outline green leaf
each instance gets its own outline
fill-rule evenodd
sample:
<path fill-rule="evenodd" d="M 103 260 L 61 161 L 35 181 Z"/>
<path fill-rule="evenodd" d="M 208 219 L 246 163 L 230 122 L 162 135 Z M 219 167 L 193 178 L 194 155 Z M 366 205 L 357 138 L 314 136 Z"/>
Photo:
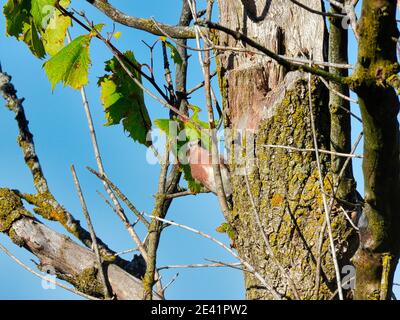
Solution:
<path fill-rule="evenodd" d="M 54 6 L 57 0 L 9 0 L 5 6 L 3 11 L 6 18 L 7 35 L 14 36 L 19 40 L 24 41 L 35 56 L 43 58 L 46 52 L 53 56 L 63 47 L 67 29 L 71 24 L 71 19 L 62 15 Z M 60 3 L 63 7 L 68 7 L 71 0 L 61 0 Z"/>
<path fill-rule="evenodd" d="M 28 46 L 31 51 L 36 57 L 41 58 L 45 57 L 45 51 L 37 29 L 30 12 L 31 12 L 31 1 L 27 0 L 9 0 L 4 7 L 3 12 L 6 18 L 6 25 L 7 35 L 16 37 L 17 39 L 25 42 Z"/>
<path fill-rule="evenodd" d="M 222 233 L 226 233 L 228 229 L 229 230 L 231 228 L 229 224 L 225 222 L 223 223 L 219 226 L 216 229 L 217 232 Z"/>
<path fill-rule="evenodd" d="M 44 30 L 48 27 L 49 22 L 54 15 L 56 10 L 55 5 L 57 1 L 58 0 L 31 0 L 31 14 L 33 18 L 35 24 L 38 30 Z"/>
<path fill-rule="evenodd" d="M 23 31 L 23 35 L 22 37 L 23 41 L 27 44 L 29 48 L 34 55 L 39 58 L 43 58 L 46 54 L 45 49 L 41 40 L 39 37 L 38 32 L 34 23 L 32 19 L 29 24 L 25 24 Z"/>
<path fill-rule="evenodd" d="M 117 32 L 116 32 L 113 34 L 114 38 L 118 40 L 121 36 L 123 34 L 119 31 Z"/>
<path fill-rule="evenodd" d="M 101 33 L 102 29 L 104 28 L 105 24 L 102 23 L 94 25 L 91 32 L 90 33 L 91 36 L 93 37 L 97 36 L 98 33 Z"/>
<path fill-rule="evenodd" d="M 182 65 L 183 61 L 177 49 L 173 44 L 169 42 L 165 36 L 161 36 L 160 38 L 166 45 L 170 50 L 171 58 L 174 62 L 174 63 L 178 65 Z"/>
<path fill-rule="evenodd" d="M 208 150 L 212 149 L 211 148 L 211 138 L 209 134 L 209 124 L 203 121 L 199 118 L 199 114 L 202 110 L 200 108 L 194 105 L 189 105 L 188 108 L 193 111 L 193 115 L 191 117 L 191 121 L 187 121 L 183 124 L 186 135 L 189 141 L 202 140 L 202 146 Z M 204 129 L 205 130 L 199 130 L 198 126 Z"/>
<path fill-rule="evenodd" d="M 191 119 L 203 128 L 205 129 L 209 129 L 209 125 L 208 122 L 206 122 L 202 121 L 199 117 L 199 113 L 201 112 L 201 108 L 200 108 L 197 106 L 191 104 L 187 107 L 193 111 L 193 115 L 192 115 Z"/>
<path fill-rule="evenodd" d="M 6 19 L 6 32 L 8 36 L 14 36 L 18 38 L 23 32 L 23 27 L 24 29 L 25 24 L 30 24 L 30 16 L 31 2 L 28 0 L 9 0 L 6 4 L 3 9 L 3 13 Z"/>
<path fill-rule="evenodd" d="M 175 141 L 177 137 L 178 129 L 182 121 L 177 120 L 163 119 L 156 119 L 155 121 L 154 119 L 154 124 L 168 136 L 171 140 L 171 141 Z M 173 133 L 170 129 L 174 129 Z"/>
<path fill-rule="evenodd" d="M 61 50 L 44 64 L 44 68 L 52 86 L 53 91 L 57 83 L 62 82 L 65 86 L 68 85 L 74 89 L 79 89 L 88 83 L 88 71 L 90 63 L 89 50 L 90 41 L 92 37 L 89 35 L 82 35 L 75 39 Z"/>
<path fill-rule="evenodd" d="M 216 230 L 217 232 L 222 233 L 226 233 L 231 240 L 235 240 L 235 232 L 231 225 L 228 223 L 225 222 L 216 228 Z"/>
<path fill-rule="evenodd" d="M 147 141 L 147 134 L 151 128 L 151 122 L 144 100 L 143 90 L 129 77 L 116 58 L 114 58 L 106 62 L 105 70 L 112 73 L 100 78 L 98 83 L 101 88 L 101 100 L 105 110 L 106 125 L 116 125 L 122 123 L 123 127 L 129 134 L 132 139 L 147 146 L 150 146 L 150 141 Z M 132 63 L 138 65 L 133 53 L 129 51 L 124 54 Z M 138 81 L 142 81 L 140 73 L 132 67 L 129 68 Z"/>
<path fill-rule="evenodd" d="M 56 12 L 50 20 L 45 30 L 42 35 L 43 44 L 47 53 L 53 56 L 59 52 L 65 45 L 65 39 L 67 32 L 68 28 L 71 24 L 71 18 L 63 15 L 61 12 Z M 69 6 L 70 0 L 63 0 L 59 2 L 64 8 Z"/>
<path fill-rule="evenodd" d="M 200 139 L 200 135 L 197 129 L 188 129 L 187 124 L 179 120 L 161 119 L 157 119 L 153 122 L 157 127 L 165 133 L 172 143 L 172 150 L 175 156 L 179 159 L 179 155 L 185 156 L 181 154 L 187 149 L 181 149 L 186 145 L 188 141 Z M 202 185 L 195 180 L 192 176 L 189 164 L 181 164 L 181 169 L 184 175 L 184 179 L 185 179 L 188 185 L 189 190 L 193 192 L 199 193 L 202 189 Z M 186 135 L 186 139 L 183 141 L 177 140 L 179 132 L 178 129 L 184 127 Z"/>

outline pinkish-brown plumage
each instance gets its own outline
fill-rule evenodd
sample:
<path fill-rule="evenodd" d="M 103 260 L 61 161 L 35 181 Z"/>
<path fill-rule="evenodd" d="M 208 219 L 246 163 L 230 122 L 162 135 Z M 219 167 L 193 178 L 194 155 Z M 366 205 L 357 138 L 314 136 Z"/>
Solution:
<path fill-rule="evenodd" d="M 217 195 L 217 191 L 216 184 L 214 178 L 213 166 L 212 159 L 210 152 L 198 145 L 198 143 L 194 141 L 188 143 L 188 161 L 190 165 L 191 171 L 192 176 L 209 190 Z M 231 196 L 232 192 L 232 187 L 231 189 L 229 170 L 225 164 L 224 159 L 221 155 L 220 159 L 222 180 L 226 196 Z"/>

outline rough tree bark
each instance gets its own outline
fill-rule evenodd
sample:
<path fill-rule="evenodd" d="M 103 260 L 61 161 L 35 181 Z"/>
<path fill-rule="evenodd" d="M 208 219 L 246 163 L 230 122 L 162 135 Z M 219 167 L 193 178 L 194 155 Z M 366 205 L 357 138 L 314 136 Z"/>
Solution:
<path fill-rule="evenodd" d="M 355 257 L 354 262 L 357 268 L 355 297 L 362 299 L 390 299 L 394 273 L 398 261 L 400 248 L 400 197 L 400 175 L 399 149 L 400 143 L 398 118 L 399 102 L 396 92 L 390 84 L 390 79 L 400 71 L 397 61 L 396 46 L 399 35 L 396 22 L 396 0 L 363 0 L 362 14 L 359 26 L 359 46 L 357 67 L 352 79 L 353 90 L 358 94 L 365 134 L 363 170 L 364 178 L 365 196 L 364 219 L 360 233 L 361 245 Z"/>
<path fill-rule="evenodd" d="M 243 52 L 221 51 L 218 57 L 220 84 L 224 107 L 227 112 L 227 126 L 232 129 L 255 131 L 255 149 L 243 152 L 248 158 L 254 151 L 254 163 L 244 168 L 240 153 L 232 152 L 233 211 L 229 221 L 236 234 L 236 245 L 240 256 L 250 262 L 257 270 L 268 278 L 285 298 L 294 298 L 287 280 L 280 270 L 279 263 L 297 286 L 297 291 L 302 299 L 331 299 L 336 289 L 335 274 L 324 224 L 325 220 L 315 154 L 292 152 L 285 150 L 265 147 L 264 145 L 282 145 L 303 148 L 313 148 L 307 75 L 300 72 L 288 72 L 266 57 Z M 310 57 L 322 62 L 327 54 L 326 26 L 322 17 L 311 13 L 289 1 L 219 0 L 221 24 L 255 39 L 276 53 L 293 57 Z M 312 79 L 312 101 L 319 148 L 329 150 L 331 145 L 331 133 L 328 90 L 316 79 Z M 333 233 L 340 266 L 347 265 L 356 248 L 357 236 L 343 215 L 334 207 L 331 214 Z M 247 188 L 243 181 L 244 170 L 249 171 L 250 191 L 255 199 L 263 228 L 274 252 L 274 257 L 268 253 L 261 231 L 254 218 Z M 259 286 L 258 282 L 250 273 L 245 273 L 246 298 L 251 299 L 270 299 L 271 294 Z M 325 192 L 331 193 L 337 165 L 333 167 L 329 156 L 321 156 Z M 215 41 L 220 45 L 246 47 L 232 38 L 221 33 L 215 33 Z M 302 3 L 322 12 L 321 0 L 307 0 Z M 241 136 L 235 133 L 233 138 L 245 144 L 243 131 Z M 317 269 L 318 261 L 321 265 L 320 277 Z M 351 196 L 354 197 L 354 182 L 352 185 Z M 323 233 L 323 242 L 319 240 Z"/>
<path fill-rule="evenodd" d="M 40 262 L 39 269 L 46 271 L 50 266 L 52 271 L 59 278 L 65 280 L 74 285 L 77 290 L 86 294 L 96 297 L 103 298 L 103 286 L 99 279 L 96 259 L 95 255 L 92 251 L 77 244 L 68 237 L 64 235 L 54 231 L 41 223 L 36 219 L 24 208 L 21 200 L 16 192 L 5 188 L 0 188 L 0 232 L 6 233 L 14 243 L 25 248 L 37 257 Z M 107 262 L 105 269 L 110 286 L 117 299 L 124 300 L 130 300 L 141 299 L 143 295 L 143 286 L 142 281 L 136 278 L 120 267 L 111 262 Z M 152 297 L 157 300 L 161 298 L 156 293 Z"/>
<path fill-rule="evenodd" d="M 217 55 L 218 72 L 225 117 L 225 126 L 229 129 L 226 142 L 230 151 L 233 192 L 233 210 L 227 218 L 235 234 L 234 243 L 241 257 L 255 267 L 284 298 L 329 299 L 336 297 L 337 287 L 324 214 L 323 195 L 332 196 L 345 160 L 337 156 L 320 155 L 323 181 L 320 185 L 316 154 L 312 152 L 301 152 L 271 147 L 279 145 L 310 149 L 314 148 L 312 124 L 314 118 L 319 149 L 350 153 L 350 121 L 347 102 L 326 89 L 319 79 L 298 71 L 289 72 L 265 56 L 246 51 L 218 50 Z M 358 27 L 359 41 L 358 61 L 353 75 L 347 78 L 347 71 L 331 67 L 329 72 L 347 80 L 341 85 L 331 82 L 330 87 L 348 96 L 348 86 L 358 94 L 365 136 L 363 169 L 365 184 L 365 202 L 359 236 L 342 213 L 339 204 L 349 210 L 358 199 L 350 164 L 344 172 L 330 216 L 339 267 L 354 264 L 357 270 L 355 299 L 389 299 L 400 248 L 400 197 L 399 128 L 397 118 L 400 103 L 393 87 L 399 86 L 396 44 L 399 35 L 396 23 L 396 0 L 364 0 L 361 19 Z M 302 7 L 290 0 L 218 0 L 221 24 L 254 39 L 275 53 L 291 57 L 299 57 L 347 64 L 347 31 L 342 28 L 340 19 L 330 18 L 329 38 L 324 18 L 304 8 L 309 7 L 317 11 L 323 11 L 321 0 L 301 0 Z M 0 192 L 0 231 L 8 234 L 13 241 L 35 254 L 43 264 L 55 265 L 58 276 L 72 283 L 83 292 L 99 296 L 101 289 L 96 274 L 94 254 L 41 224 L 23 208 L 21 199 L 30 200 L 16 191 L 2 188 Z M 142 298 L 143 284 L 127 272 L 127 261 L 108 261 L 107 270 L 111 286 L 118 298 Z M 117 22 L 156 34 L 160 33 L 154 21 L 130 17 L 118 11 L 104 0 L 87 1 Z M 271 299 L 271 295 L 252 274 L 245 272 L 246 298 L 251 299 Z M 160 25 L 184 45 L 185 39 L 194 37 L 194 29 L 188 26 L 191 18 L 183 13 L 179 27 Z M 88 233 L 62 209 L 64 226 L 90 247 Z M 212 32 L 214 42 L 222 46 L 247 48 L 245 44 L 221 32 Z M 40 167 L 32 165 L 31 149 L 22 146 L 27 164 L 32 169 L 37 186 L 46 186 L 35 177 Z M 154 281 L 155 269 L 150 269 L 145 280 L 145 290 L 149 294 Z M 177 93 L 185 91 L 186 65 L 177 81 Z M 180 174 L 172 173 L 167 190 L 175 190 Z M 163 200 L 158 209 L 159 214 L 169 206 L 169 202 Z M 157 234 L 151 246 L 155 255 L 159 239 Z M 30 201 L 39 207 L 54 198 L 39 202 L 36 198 Z M 182 112 L 186 107 L 186 99 L 179 97 Z M 113 256 L 109 249 L 102 245 L 105 254 Z M 345 297 L 350 298 L 353 291 L 345 291 Z M 39 210 L 44 217 L 54 219 L 54 214 L 49 216 Z M 181 55 L 186 56 L 186 49 L 180 48 Z M 158 231 L 158 224 L 151 230 Z M 333 7 L 333 13 L 341 13 Z M 47 193 L 38 188 L 39 193 Z M 341 3 L 349 0 L 336 0 Z"/>

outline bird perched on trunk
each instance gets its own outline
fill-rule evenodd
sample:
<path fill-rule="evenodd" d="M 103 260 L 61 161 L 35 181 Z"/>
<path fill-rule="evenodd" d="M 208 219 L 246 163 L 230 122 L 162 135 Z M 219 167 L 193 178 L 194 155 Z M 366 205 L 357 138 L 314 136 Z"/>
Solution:
<path fill-rule="evenodd" d="M 188 144 L 187 155 L 187 159 L 190 166 L 192 177 L 203 185 L 209 190 L 215 194 L 217 194 L 217 190 L 216 183 L 214 177 L 213 164 L 212 157 L 211 153 L 207 150 L 200 146 L 199 139 L 195 141 L 190 141 Z M 230 181 L 230 175 L 229 170 L 222 155 L 219 160 L 220 162 L 220 167 L 223 185 L 225 193 L 228 198 L 232 195 L 232 189 Z"/>

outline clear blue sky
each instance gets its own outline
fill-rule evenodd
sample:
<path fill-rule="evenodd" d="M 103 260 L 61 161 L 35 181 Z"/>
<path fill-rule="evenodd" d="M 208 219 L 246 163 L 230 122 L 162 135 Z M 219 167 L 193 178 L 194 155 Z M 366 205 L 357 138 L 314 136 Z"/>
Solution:
<path fill-rule="evenodd" d="M 96 167 L 84 114 L 79 93 L 60 86 L 52 94 L 49 83 L 42 69 L 43 62 L 33 57 L 25 45 L 12 38 L 5 38 L 5 19 L 0 14 L 0 60 L 4 70 L 11 75 L 20 97 L 26 97 L 24 105 L 36 143 L 36 148 L 51 189 L 59 201 L 75 215 L 85 225 L 80 206 L 72 180 L 69 167 L 74 164 L 78 172 L 97 234 L 116 251 L 136 247 L 120 222 L 98 196 L 96 190 L 103 192 L 102 186 L 97 179 L 85 170 L 86 166 Z M 145 149 L 128 138 L 120 126 L 104 127 L 104 116 L 99 99 L 99 91 L 96 84 L 97 78 L 103 74 L 103 62 L 111 57 L 110 52 L 100 43 L 95 40 L 91 48 L 92 66 L 87 90 L 106 170 L 111 179 L 118 184 L 140 210 L 150 213 L 154 202 L 159 168 L 146 162 Z M 169 270 L 162 273 L 166 283 L 179 271 L 179 277 L 167 292 L 167 299 L 242 299 L 244 295 L 243 277 L 240 271 L 222 268 L 210 269 Z M 186 231 L 171 227 L 164 232 L 159 251 L 159 265 L 201 263 L 207 258 L 233 262 L 232 257 L 214 244 L 205 239 Z M 13 115 L 5 107 L 0 107 L 0 171 L 0 186 L 15 188 L 25 192 L 34 192 L 30 174 L 23 161 L 22 154 L 16 143 L 17 130 Z M 60 288 L 44 291 L 40 280 L 17 265 L 6 256 L 0 252 L 0 299 L 74 299 L 78 297 Z M 168 218 L 199 229 L 229 243 L 227 236 L 216 233 L 215 229 L 223 220 L 215 196 L 202 195 L 193 198 L 177 199 L 171 208 Z M 144 17 L 154 16 L 157 20 L 174 24 L 178 18 L 181 0 L 124 1 L 114 0 L 114 4 L 126 13 Z M 122 31 L 122 37 L 115 44 L 122 50 L 133 50 L 139 62 L 148 62 L 148 50 L 141 41 L 153 42 L 157 37 L 117 25 L 117 31 Z M 31 267 L 36 268 L 30 260 L 35 258 L 9 241 L 4 235 L 0 235 L 0 241 Z M 106 22 L 107 31 L 111 30 L 113 23 L 80 0 L 80 6 L 95 23 Z M 148 108 L 153 118 L 167 118 L 168 112 L 155 102 L 146 98 Z M 189 88 L 202 81 L 198 67 L 195 62 L 189 72 Z M 155 57 L 158 75 L 163 76 L 158 52 Z M 355 174 L 362 186 L 359 163 L 355 162 Z M 202 106 L 202 96 L 194 96 L 192 103 Z M 44 222 L 59 231 L 64 231 L 57 223 L 50 223 Z M 73 35 L 79 34 L 82 30 L 74 28 Z M 139 228 L 141 236 L 145 235 L 144 230 Z M 0 0 L 1 8 L 6 0 Z M 354 57 L 355 48 L 350 49 Z M 194 55 L 191 60 L 198 61 Z"/>

